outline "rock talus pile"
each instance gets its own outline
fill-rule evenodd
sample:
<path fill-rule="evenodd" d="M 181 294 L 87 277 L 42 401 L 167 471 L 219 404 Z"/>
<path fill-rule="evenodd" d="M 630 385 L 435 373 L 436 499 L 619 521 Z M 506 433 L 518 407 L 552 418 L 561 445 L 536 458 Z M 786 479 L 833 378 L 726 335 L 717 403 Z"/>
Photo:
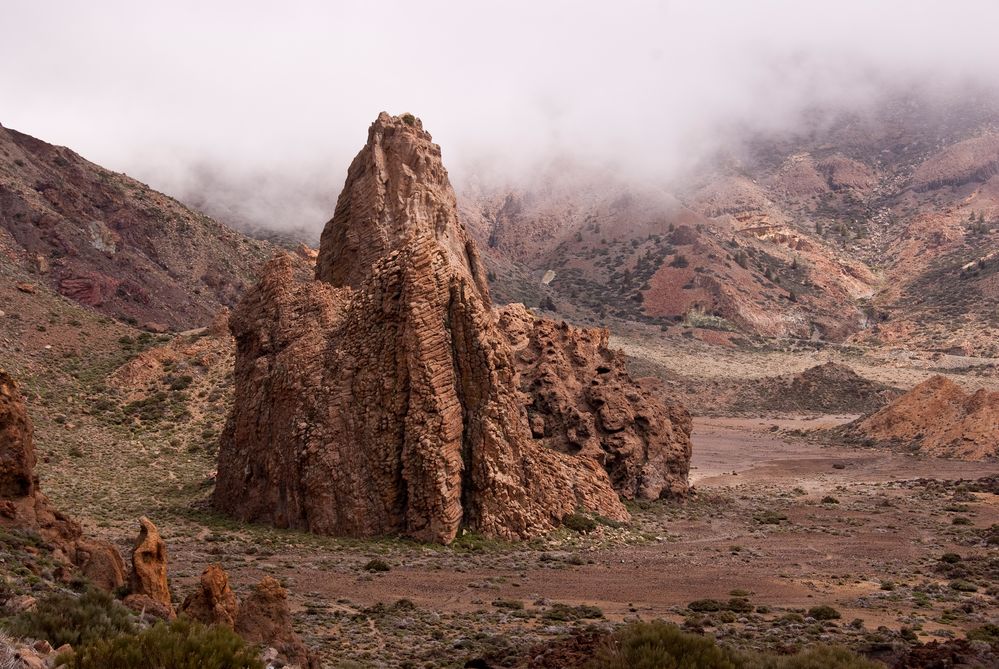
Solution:
<path fill-rule="evenodd" d="M 229 320 L 237 343 L 235 403 L 221 441 L 214 506 L 239 518 L 336 535 L 365 536 L 395 534 L 448 543 L 462 528 L 509 539 L 530 537 L 553 528 L 565 517 L 581 509 L 619 520 L 628 517 L 620 498 L 654 498 L 685 493 L 689 456 L 689 417 L 682 407 L 664 404 L 628 376 L 621 357 L 607 349 L 607 333 L 541 320 L 517 305 L 494 310 L 476 245 L 458 219 L 456 202 L 438 147 L 415 117 L 381 115 L 370 128 L 368 142 L 352 163 L 333 218 L 323 232 L 314 281 L 295 281 L 293 259 L 283 255 L 272 260 Z"/>

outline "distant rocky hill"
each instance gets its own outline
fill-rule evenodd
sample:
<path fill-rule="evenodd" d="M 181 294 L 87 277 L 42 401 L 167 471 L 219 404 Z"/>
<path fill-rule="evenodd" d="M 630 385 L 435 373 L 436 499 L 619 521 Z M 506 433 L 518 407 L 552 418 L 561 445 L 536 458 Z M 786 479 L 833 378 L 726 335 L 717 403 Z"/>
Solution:
<path fill-rule="evenodd" d="M 233 306 L 263 260 L 274 252 L 274 245 L 247 237 L 126 176 L 90 163 L 69 149 L 52 145 L 11 129 L 0 127 L 0 230 L 3 234 L 4 262 L 15 262 L 33 274 L 33 280 L 112 317 L 152 329 L 180 330 L 208 324 L 222 306 Z"/>
<path fill-rule="evenodd" d="M 861 376 L 848 366 L 831 362 L 809 368 L 799 374 L 763 378 L 742 386 L 738 398 L 731 404 L 731 411 L 760 410 L 779 412 L 863 413 L 880 408 L 902 393 L 897 389 Z"/>
<path fill-rule="evenodd" d="M 662 325 L 736 330 L 750 334 L 896 345 L 990 355 L 999 354 L 999 159 L 999 105 L 993 98 L 944 104 L 905 100 L 890 100 L 871 113 L 824 115 L 800 131 L 756 136 L 709 163 L 692 169 L 682 182 L 656 184 L 570 168 L 556 170 L 520 188 L 470 188 L 461 194 L 462 216 L 482 246 L 496 297 L 545 307 L 584 321 L 613 317 Z"/>
<path fill-rule="evenodd" d="M 847 428 L 846 433 L 851 439 L 873 445 L 883 445 L 917 451 L 926 455 L 952 457 L 969 460 L 999 459 L 999 392 L 981 389 L 974 393 L 967 393 L 957 384 L 943 376 L 933 376 L 880 410 L 853 423 Z"/>

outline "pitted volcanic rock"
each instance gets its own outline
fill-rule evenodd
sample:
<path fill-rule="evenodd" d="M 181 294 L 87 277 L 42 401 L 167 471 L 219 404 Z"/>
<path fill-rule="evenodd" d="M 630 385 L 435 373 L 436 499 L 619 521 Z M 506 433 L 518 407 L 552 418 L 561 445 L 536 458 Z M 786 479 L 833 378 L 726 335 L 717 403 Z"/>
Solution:
<path fill-rule="evenodd" d="M 629 517 L 619 496 L 648 498 L 685 493 L 689 452 L 689 418 L 680 407 L 666 407 L 629 378 L 620 357 L 607 350 L 607 333 L 540 322 L 521 308 L 494 311 L 476 246 L 458 219 L 454 196 L 437 147 L 415 117 L 382 114 L 370 128 L 367 144 L 352 163 L 334 215 L 323 232 L 314 281 L 295 281 L 293 260 L 287 255 L 273 259 L 229 320 L 237 345 L 234 407 L 221 440 L 214 506 L 239 518 L 336 535 L 367 536 L 393 534 L 449 543 L 462 528 L 509 539 L 531 537 L 555 527 L 565 517 L 581 509 L 619 520 Z"/>

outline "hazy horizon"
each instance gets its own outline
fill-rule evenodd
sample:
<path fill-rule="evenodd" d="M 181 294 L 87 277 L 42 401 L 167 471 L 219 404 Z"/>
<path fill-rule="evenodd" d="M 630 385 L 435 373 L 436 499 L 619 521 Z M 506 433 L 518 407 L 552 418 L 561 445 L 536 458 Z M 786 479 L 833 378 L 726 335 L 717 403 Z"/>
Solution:
<path fill-rule="evenodd" d="M 0 53 L 11 66 L 0 72 L 2 124 L 70 148 L 111 169 L 127 172 L 161 190 L 214 212 L 229 211 L 233 219 L 274 228 L 317 228 L 327 219 L 349 163 L 363 143 L 368 125 L 380 111 L 416 113 L 441 146 L 454 183 L 517 181 L 552 159 L 601 167 L 635 178 L 667 180 L 742 133 L 793 130 L 806 109 L 862 109 L 876 103 L 886 91 L 919 91 L 933 95 L 993 85 L 999 70 L 999 43 L 992 34 L 999 23 L 999 5 L 979 0 L 812 3 L 778 1 L 744 2 L 507 3 L 488 7 L 475 3 L 292 4 L 179 2 L 155 7 L 117 1 L 88 4 L 17 0 L 6 3 Z"/>

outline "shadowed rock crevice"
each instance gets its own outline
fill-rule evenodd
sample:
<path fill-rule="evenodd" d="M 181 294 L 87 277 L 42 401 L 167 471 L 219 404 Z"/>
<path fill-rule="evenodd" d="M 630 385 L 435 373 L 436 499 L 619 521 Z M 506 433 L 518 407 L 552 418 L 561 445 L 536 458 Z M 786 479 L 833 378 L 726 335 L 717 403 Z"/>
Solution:
<path fill-rule="evenodd" d="M 370 128 L 368 142 L 352 163 L 334 215 L 323 233 L 314 281 L 295 282 L 291 259 L 283 255 L 273 259 L 230 319 L 237 345 L 235 404 L 221 441 L 215 506 L 237 517 L 338 535 L 363 536 L 399 534 L 427 541 L 450 542 L 462 527 L 496 537 L 526 538 L 548 530 L 579 509 L 621 520 L 628 515 L 618 496 L 650 498 L 685 493 L 689 452 L 689 416 L 679 407 L 666 407 L 627 375 L 621 356 L 607 350 L 607 331 L 584 330 L 535 318 L 520 305 L 493 309 L 477 248 L 458 218 L 455 199 L 437 147 L 421 126 L 383 113 Z M 538 388 L 544 388 L 543 419 L 552 421 L 543 438 L 534 438 L 528 408 L 537 405 Z M 534 351 L 535 364 L 522 360 L 521 347 Z M 596 366 L 608 368 L 599 379 L 593 377 Z M 578 452 L 564 446 L 579 442 Z"/>

